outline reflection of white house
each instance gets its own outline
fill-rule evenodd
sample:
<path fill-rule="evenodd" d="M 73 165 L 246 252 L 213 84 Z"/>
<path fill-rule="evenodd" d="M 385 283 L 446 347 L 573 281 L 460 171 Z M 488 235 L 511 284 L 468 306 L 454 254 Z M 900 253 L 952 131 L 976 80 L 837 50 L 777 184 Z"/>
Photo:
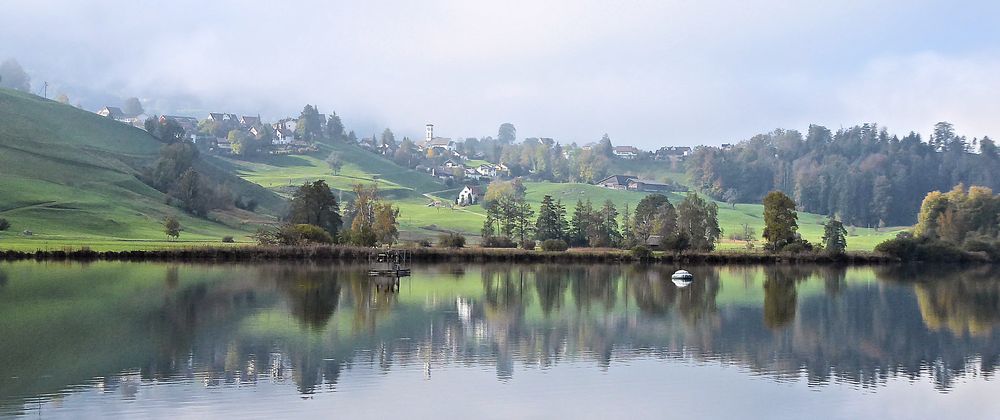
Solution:
<path fill-rule="evenodd" d="M 477 186 L 467 186 L 460 192 L 456 203 L 461 206 L 465 206 L 472 205 L 478 203 L 482 195 L 481 187 Z"/>

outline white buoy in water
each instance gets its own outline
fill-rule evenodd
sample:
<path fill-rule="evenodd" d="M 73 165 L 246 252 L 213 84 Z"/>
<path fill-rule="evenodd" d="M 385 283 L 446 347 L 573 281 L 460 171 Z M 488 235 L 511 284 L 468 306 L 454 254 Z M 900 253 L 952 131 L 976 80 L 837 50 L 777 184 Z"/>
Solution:
<path fill-rule="evenodd" d="M 690 281 L 694 279 L 693 275 L 689 272 L 685 270 L 677 270 L 671 277 L 672 279 L 677 280 L 685 280 Z"/>
<path fill-rule="evenodd" d="M 671 277 L 673 282 L 678 288 L 682 288 L 686 287 L 692 283 L 694 278 L 692 274 L 685 270 L 677 270 Z"/>

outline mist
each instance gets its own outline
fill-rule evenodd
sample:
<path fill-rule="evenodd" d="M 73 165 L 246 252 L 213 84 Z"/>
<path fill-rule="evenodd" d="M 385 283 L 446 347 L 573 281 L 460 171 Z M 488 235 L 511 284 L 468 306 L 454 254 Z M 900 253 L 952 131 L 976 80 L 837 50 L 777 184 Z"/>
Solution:
<path fill-rule="evenodd" d="M 337 112 L 361 136 L 389 126 L 400 136 L 420 137 L 424 123 L 434 123 L 440 136 L 458 137 L 495 135 L 501 122 L 515 123 L 519 137 L 544 136 L 566 143 L 595 141 L 607 132 L 616 144 L 643 146 L 714 144 L 736 141 L 778 127 L 803 129 L 812 122 L 834 128 L 873 121 L 895 132 L 929 132 L 935 121 L 948 120 L 967 136 L 1000 135 L 998 92 L 998 3 L 982 2 L 959 7 L 943 1 L 840 2 L 829 5 L 781 2 L 661 1 L 640 2 L 520 1 L 490 2 L 348 2 L 298 1 L 281 4 L 235 1 L 212 2 L 180 1 L 158 4 L 154 13 L 127 1 L 14 1 L 0 5 L 0 59 L 16 58 L 31 76 L 33 92 L 47 82 L 49 98 L 62 93 L 89 110 L 120 103 L 126 96 L 140 97 L 149 112 L 199 116 L 211 110 L 258 115 L 270 120 L 298 114 L 304 104 L 316 104 L 323 113 Z"/>

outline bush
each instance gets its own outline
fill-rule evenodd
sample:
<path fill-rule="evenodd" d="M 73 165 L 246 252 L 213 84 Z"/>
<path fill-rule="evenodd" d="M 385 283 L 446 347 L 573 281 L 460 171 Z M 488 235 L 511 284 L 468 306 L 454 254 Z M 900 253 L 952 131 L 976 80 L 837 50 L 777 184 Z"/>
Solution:
<path fill-rule="evenodd" d="M 458 233 L 449 233 L 447 234 L 443 234 L 439 236 L 438 243 L 439 247 L 452 248 L 463 248 L 466 243 L 466 238 L 462 235 Z"/>
<path fill-rule="evenodd" d="M 875 251 L 906 261 L 953 262 L 970 260 L 972 256 L 950 243 L 926 238 L 907 236 L 897 236 L 897 238 L 884 241 L 875 247 Z M 974 252 L 984 252 L 978 249 Z"/>
<path fill-rule="evenodd" d="M 333 244 L 333 237 L 325 230 L 317 226 L 308 224 L 297 224 L 292 227 L 294 232 L 300 240 L 300 242 L 327 244 Z"/>
<path fill-rule="evenodd" d="M 564 241 L 560 239 L 549 239 L 542 242 L 541 246 L 542 246 L 543 251 L 552 252 L 557 252 L 566 251 L 568 248 L 568 244 Z"/>
<path fill-rule="evenodd" d="M 432 246 L 431 242 L 427 239 L 421 239 L 416 242 L 417 246 L 422 247 L 430 247 Z"/>
<path fill-rule="evenodd" d="M 905 260 L 913 260 L 917 252 L 918 241 L 910 237 L 903 237 L 897 236 L 896 238 L 890 239 L 877 244 L 874 249 L 877 252 Z"/>
<path fill-rule="evenodd" d="M 489 237 L 485 237 L 480 245 L 484 248 L 517 248 L 517 244 L 511 239 L 507 237 L 503 236 L 498 237 L 496 236 Z"/>
<path fill-rule="evenodd" d="M 235 241 L 233 236 L 225 236 L 222 238 L 222 242 L 225 243 L 234 243 Z"/>
<path fill-rule="evenodd" d="M 9 221 L 8 220 L 4 218 L 0 218 L 0 231 L 5 231 L 9 229 L 11 225 Z"/>
<path fill-rule="evenodd" d="M 631 253 L 632 257 L 641 261 L 652 259 L 654 253 L 650 249 L 643 245 L 639 245 L 631 249 Z"/>
<path fill-rule="evenodd" d="M 806 240 L 802 239 L 797 239 L 785 245 L 781 249 L 781 251 L 789 253 L 796 254 L 814 251 L 814 246 Z"/>
<path fill-rule="evenodd" d="M 528 239 L 524 240 L 521 244 L 521 248 L 525 249 L 526 250 L 534 250 L 536 247 L 536 243 L 534 240 Z"/>
<path fill-rule="evenodd" d="M 317 226 L 305 224 L 301 224 L 295 225 L 287 224 L 276 228 L 272 227 L 261 227 L 251 237 L 258 242 L 259 245 L 267 246 L 282 245 L 304 245 L 310 243 L 316 243 L 329 244 L 333 243 L 333 238 L 328 232 Z"/>
<path fill-rule="evenodd" d="M 982 253 L 988 255 L 991 260 L 1000 260 L 1000 247 L 998 247 L 999 243 L 995 241 L 991 241 L 987 238 L 970 238 L 965 241 L 962 248 L 968 252 L 973 252 Z"/>

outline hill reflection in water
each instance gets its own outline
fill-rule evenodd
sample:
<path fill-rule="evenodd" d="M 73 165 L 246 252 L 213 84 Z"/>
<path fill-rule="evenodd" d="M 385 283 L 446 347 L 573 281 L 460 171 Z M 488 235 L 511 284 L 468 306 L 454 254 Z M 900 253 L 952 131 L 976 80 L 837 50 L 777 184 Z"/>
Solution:
<path fill-rule="evenodd" d="M 106 263 L 82 264 L 24 263 L 0 264 L 0 367 L 1 413 L 27 413 L 32 403 L 50 403 L 83 391 L 134 397 L 144 386 L 197 381 L 209 388 L 243 387 L 263 384 L 291 386 L 302 396 L 360 387 L 366 372 L 383 375 L 418 369 L 427 380 L 440 370 L 474 367 L 490 369 L 498 382 L 510 381 L 525 369 L 589 368 L 607 371 L 634 361 L 730 366 L 777 381 L 805 380 L 811 387 L 846 382 L 875 392 L 890 379 L 898 377 L 931 381 L 940 392 L 949 392 L 958 378 L 991 378 L 1000 356 L 1000 341 L 993 332 L 1000 321 L 1000 271 L 993 268 L 917 267 L 844 268 L 799 266 L 686 267 L 697 281 L 680 289 L 669 280 L 675 266 L 440 265 L 415 267 L 413 278 L 403 278 L 398 286 L 368 278 L 363 267 L 300 265 L 185 265 Z"/>

